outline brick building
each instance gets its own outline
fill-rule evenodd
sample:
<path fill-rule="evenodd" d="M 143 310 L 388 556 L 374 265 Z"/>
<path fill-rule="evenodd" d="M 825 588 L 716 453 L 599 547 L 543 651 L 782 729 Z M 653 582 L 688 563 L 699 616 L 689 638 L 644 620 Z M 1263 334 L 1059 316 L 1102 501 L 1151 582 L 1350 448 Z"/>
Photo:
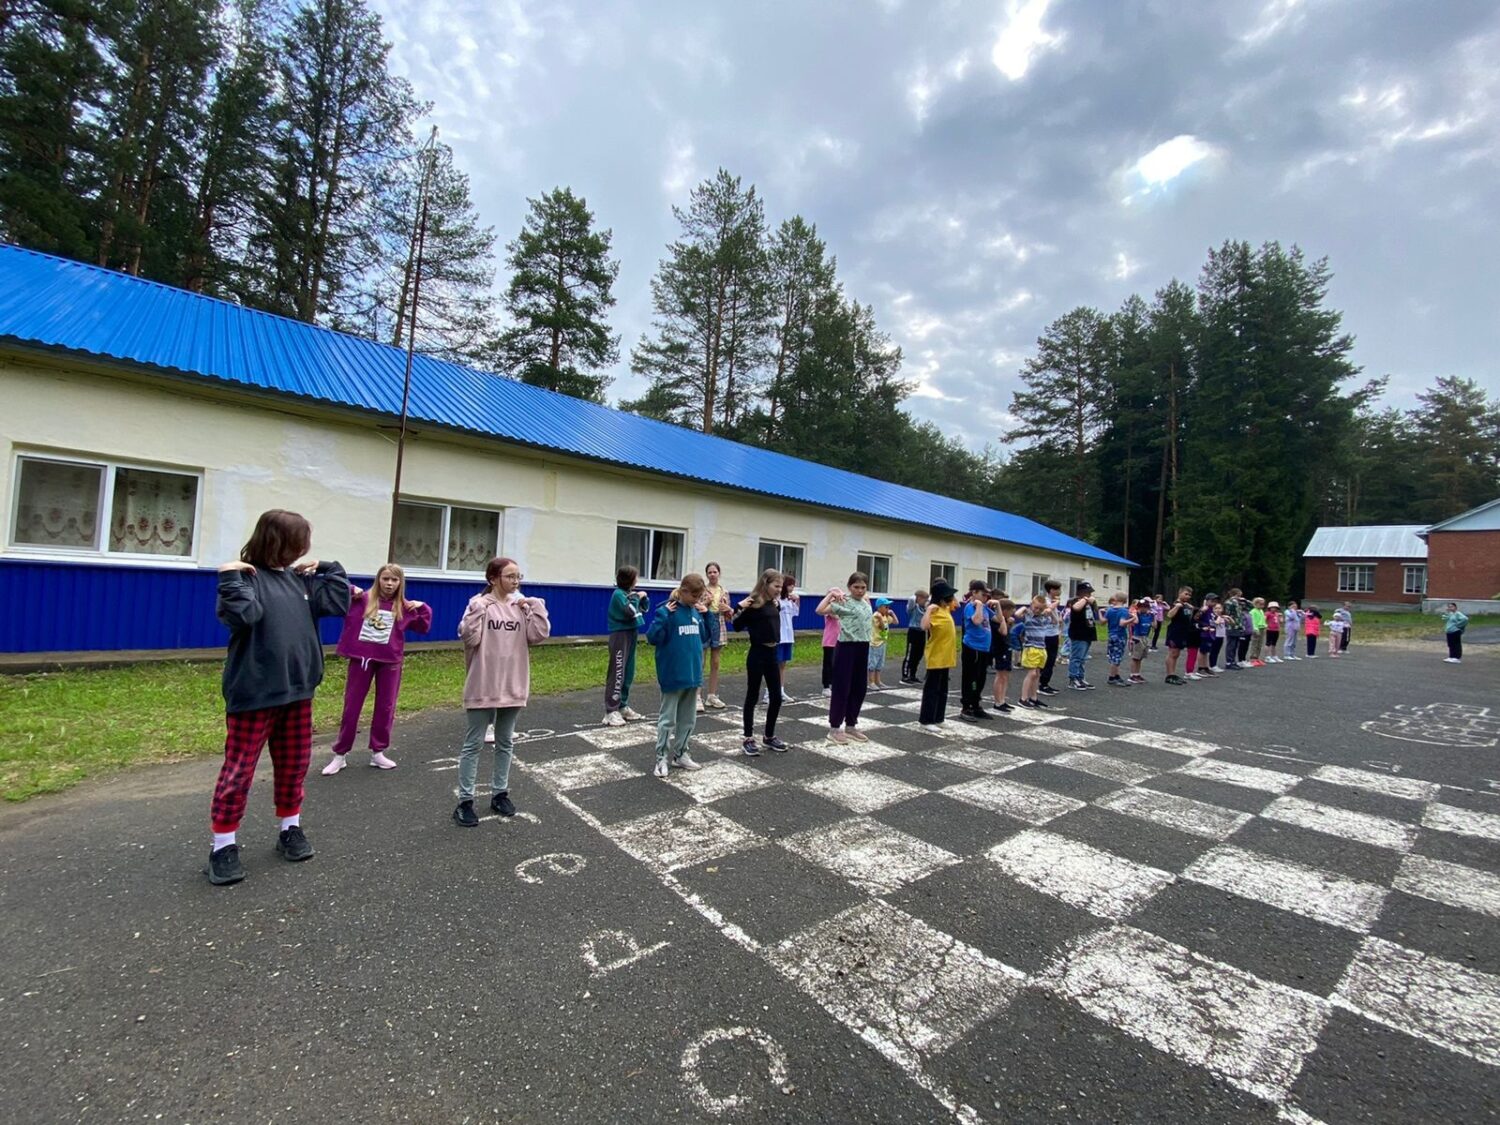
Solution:
<path fill-rule="evenodd" d="M 1426 528 L 1421 537 L 1426 541 L 1429 579 L 1426 608 L 1432 609 L 1456 600 L 1467 613 L 1500 611 L 1500 557 L 1500 497 L 1487 503 Z"/>
<path fill-rule="evenodd" d="M 1421 608 L 1428 586 L 1429 545 L 1422 537 L 1426 525 L 1318 527 L 1304 552 L 1306 601 L 1326 605 L 1346 601 L 1371 608 Z"/>

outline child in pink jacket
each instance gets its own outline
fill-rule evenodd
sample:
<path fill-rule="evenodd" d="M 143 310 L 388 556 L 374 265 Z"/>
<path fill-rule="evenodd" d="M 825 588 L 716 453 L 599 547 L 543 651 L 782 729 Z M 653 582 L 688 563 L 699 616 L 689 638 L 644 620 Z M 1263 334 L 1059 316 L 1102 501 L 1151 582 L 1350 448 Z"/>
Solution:
<path fill-rule="evenodd" d="M 473 808 L 479 749 L 488 725 L 495 725 L 491 809 L 501 816 L 514 816 L 516 809 L 508 794 L 508 777 L 513 755 L 513 735 L 520 710 L 526 706 L 529 696 L 529 647 L 550 636 L 550 622 L 544 600 L 520 594 L 521 571 L 514 559 L 499 557 L 492 559 L 486 570 L 487 590 L 470 601 L 458 627 L 464 645 L 467 670 L 463 696 L 468 728 L 459 757 L 459 803 L 452 817 L 462 827 L 474 827 L 480 822 Z"/>
<path fill-rule="evenodd" d="M 406 598 L 405 573 L 397 564 L 387 564 L 379 569 L 369 591 L 350 585 L 351 599 L 336 652 L 349 660 L 342 719 L 330 762 L 321 771 L 327 777 L 338 773 L 347 765 L 346 758 L 356 739 L 359 718 L 372 683 L 376 692 L 369 737 L 370 766 L 385 770 L 396 768 L 396 763 L 387 756 L 401 680 L 406 632 L 426 634 L 431 626 L 432 610 L 426 603 Z"/>

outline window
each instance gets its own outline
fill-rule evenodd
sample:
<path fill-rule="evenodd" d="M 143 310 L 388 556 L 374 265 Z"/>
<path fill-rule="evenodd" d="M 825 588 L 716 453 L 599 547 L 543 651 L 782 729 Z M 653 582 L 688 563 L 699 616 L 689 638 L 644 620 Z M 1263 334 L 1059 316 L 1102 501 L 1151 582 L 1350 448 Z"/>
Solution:
<path fill-rule="evenodd" d="M 30 455 L 18 457 L 11 546 L 71 553 L 186 559 L 194 557 L 201 478 L 196 474 L 103 462 L 76 461 Z"/>
<path fill-rule="evenodd" d="M 1364 593 L 1373 592 L 1375 568 L 1374 564 L 1340 564 L 1338 568 L 1338 592 Z"/>
<path fill-rule="evenodd" d="M 888 594 L 890 590 L 890 568 L 891 560 L 889 556 L 860 553 L 856 558 L 855 569 L 869 576 L 869 594 Z"/>
<path fill-rule="evenodd" d="M 1078 585 L 1085 580 L 1080 578 L 1070 577 L 1068 581 L 1069 600 L 1075 599 L 1078 594 Z"/>
<path fill-rule="evenodd" d="M 685 553 L 685 532 L 620 524 L 617 530 L 616 569 L 629 565 L 636 567 L 643 581 L 664 582 L 676 582 L 682 578 Z"/>
<path fill-rule="evenodd" d="M 1405 565 L 1403 577 L 1403 594 L 1425 596 L 1427 589 L 1427 568 L 1425 564 Z"/>
<path fill-rule="evenodd" d="M 1045 594 L 1044 586 L 1049 577 L 1044 574 L 1033 574 L 1031 582 L 1031 597 Z"/>
<path fill-rule="evenodd" d="M 800 545 L 761 541 L 759 545 L 757 569 L 757 580 L 760 573 L 768 569 L 776 569 L 791 575 L 801 584 L 806 578 L 804 570 L 805 548 Z"/>
<path fill-rule="evenodd" d="M 986 571 L 986 584 L 993 591 L 1000 591 L 1009 596 L 1009 575 L 1007 570 L 991 568 Z"/>
<path fill-rule="evenodd" d="M 423 570 L 482 573 L 498 552 L 500 533 L 500 515 L 498 511 L 428 503 L 401 501 L 397 510 L 394 561 L 404 567 Z"/>
<path fill-rule="evenodd" d="M 941 580 L 956 588 L 956 564 L 933 561 L 930 570 L 930 584 L 935 584 Z"/>

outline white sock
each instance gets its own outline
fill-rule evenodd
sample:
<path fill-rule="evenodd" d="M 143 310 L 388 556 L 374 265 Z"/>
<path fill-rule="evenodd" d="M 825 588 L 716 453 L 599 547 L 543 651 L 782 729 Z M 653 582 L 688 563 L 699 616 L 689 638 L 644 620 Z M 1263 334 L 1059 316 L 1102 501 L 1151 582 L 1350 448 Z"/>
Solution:
<path fill-rule="evenodd" d="M 280 826 L 283 831 L 300 824 L 300 814 L 296 814 L 288 817 L 282 817 Z"/>
<path fill-rule="evenodd" d="M 225 833 L 213 832 L 212 850 L 216 851 L 222 848 L 236 843 L 236 832 L 233 831 Z"/>

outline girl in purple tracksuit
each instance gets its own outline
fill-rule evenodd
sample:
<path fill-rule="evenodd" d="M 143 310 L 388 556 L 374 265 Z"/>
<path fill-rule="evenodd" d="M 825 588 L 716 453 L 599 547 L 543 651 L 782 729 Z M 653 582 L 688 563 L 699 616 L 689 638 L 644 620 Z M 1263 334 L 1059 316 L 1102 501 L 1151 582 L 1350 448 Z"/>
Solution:
<path fill-rule="evenodd" d="M 372 684 L 376 692 L 369 739 L 372 768 L 393 769 L 397 764 L 384 753 L 389 747 L 401 677 L 406 631 L 427 634 L 433 617 L 430 605 L 406 598 L 404 570 L 396 564 L 387 564 L 378 571 L 370 591 L 350 585 L 351 599 L 336 652 L 349 660 L 342 720 L 330 761 L 321 772 L 333 776 L 346 766 L 346 757 L 356 738 L 359 717 Z"/>

